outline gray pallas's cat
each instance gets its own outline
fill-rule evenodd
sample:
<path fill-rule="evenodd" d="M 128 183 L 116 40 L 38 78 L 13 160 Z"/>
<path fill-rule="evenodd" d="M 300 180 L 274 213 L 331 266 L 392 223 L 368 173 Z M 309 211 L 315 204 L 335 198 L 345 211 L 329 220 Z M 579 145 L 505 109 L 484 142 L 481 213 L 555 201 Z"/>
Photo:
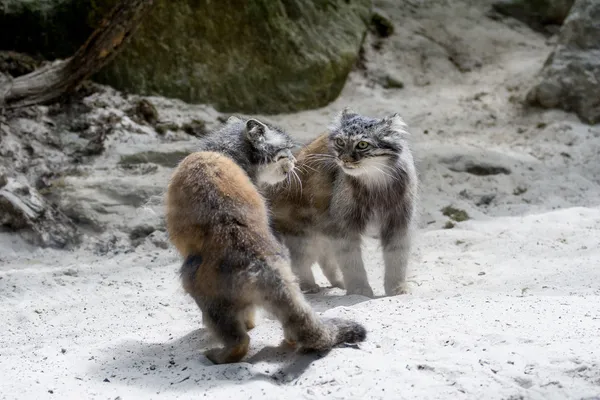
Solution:
<path fill-rule="evenodd" d="M 329 132 L 318 137 L 298 153 L 296 165 L 302 184 L 302 189 L 294 187 L 273 187 L 266 193 L 272 212 L 274 229 L 289 248 L 294 271 L 298 276 L 304 290 L 318 290 L 311 269 L 313 263 L 318 262 L 333 285 L 346 288 L 348 294 L 373 295 L 364 266 L 361 248 L 362 237 L 374 233 L 381 241 L 385 267 L 384 286 L 387 296 L 407 293 L 406 276 L 411 244 L 411 234 L 415 219 L 418 181 L 413 159 L 407 140 L 407 126 L 397 114 L 381 119 L 367 117 L 345 109 L 330 125 Z M 343 285 L 337 274 L 338 266 L 343 271 Z"/>
<path fill-rule="evenodd" d="M 294 164 L 294 157 L 291 150 L 296 146 L 290 136 L 280 128 L 253 118 L 245 120 L 232 115 L 221 127 L 205 137 L 200 142 L 198 151 L 214 151 L 228 156 L 240 166 L 249 176 L 252 182 L 257 186 L 272 185 L 280 182 L 284 178 L 292 176 Z"/>

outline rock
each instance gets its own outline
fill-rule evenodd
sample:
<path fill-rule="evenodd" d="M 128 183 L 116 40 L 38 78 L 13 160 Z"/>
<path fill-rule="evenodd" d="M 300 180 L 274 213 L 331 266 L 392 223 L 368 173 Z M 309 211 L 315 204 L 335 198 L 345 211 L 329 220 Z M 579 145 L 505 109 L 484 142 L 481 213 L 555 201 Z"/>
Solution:
<path fill-rule="evenodd" d="M 93 251 L 97 255 L 101 256 L 114 255 L 122 253 L 127 253 L 131 251 L 131 246 L 127 237 L 122 232 L 106 232 L 94 238 L 93 242 L 88 247 L 88 249 Z"/>
<path fill-rule="evenodd" d="M 158 112 L 156 108 L 148 99 L 142 99 L 137 102 L 134 113 L 140 119 L 152 125 L 154 125 L 158 122 L 159 118 Z"/>
<path fill-rule="evenodd" d="M 165 134 L 169 131 L 176 131 L 180 129 L 180 128 L 177 124 L 170 122 L 165 122 L 161 123 L 158 123 L 155 127 L 157 133 L 161 135 Z"/>
<path fill-rule="evenodd" d="M 177 166 L 179 162 L 185 158 L 190 152 L 183 151 L 165 152 L 148 151 L 122 156 L 119 162 L 119 165 L 126 166 L 136 165 L 137 164 L 152 163 L 169 168 L 173 168 Z"/>
<path fill-rule="evenodd" d="M 476 199 L 475 204 L 478 206 L 486 206 L 490 205 L 495 198 L 497 196 L 494 194 L 485 194 L 481 195 Z"/>
<path fill-rule="evenodd" d="M 393 75 L 389 74 L 383 74 L 381 75 L 380 75 L 375 78 L 376 82 L 380 84 L 383 88 L 388 89 L 400 89 L 404 87 L 404 83 L 397 77 Z"/>
<path fill-rule="evenodd" d="M 131 240 L 132 246 L 137 248 L 143 245 L 142 248 L 151 251 L 155 247 L 166 249 L 169 247 L 169 243 L 167 233 L 163 231 L 157 230 L 153 230 L 153 231 L 143 236 L 138 237 L 134 239 L 133 236 L 130 236 Z"/>
<path fill-rule="evenodd" d="M 133 242 L 137 241 L 141 239 L 143 240 L 152 233 L 156 230 L 156 228 L 150 225 L 144 224 L 136 226 L 135 226 L 130 233 L 129 237 L 132 242 Z"/>
<path fill-rule="evenodd" d="M 195 119 L 188 123 L 186 123 L 182 125 L 182 129 L 188 134 L 192 136 L 200 137 L 206 135 L 207 133 L 207 129 L 206 124 L 204 121 Z"/>
<path fill-rule="evenodd" d="M 444 164 L 452 171 L 457 172 L 466 172 L 474 175 L 481 176 L 504 174 L 510 174 L 511 172 L 509 168 L 502 165 L 495 160 L 484 160 L 472 155 L 465 154 L 463 155 L 456 155 L 444 158 L 440 161 Z"/>
<path fill-rule="evenodd" d="M 105 149 L 105 141 L 107 136 L 112 130 L 111 126 L 98 128 L 94 134 L 90 139 L 83 149 L 81 149 L 78 153 L 84 156 L 92 156 L 101 154 Z"/>
<path fill-rule="evenodd" d="M 546 108 L 557 108 L 576 113 L 582 121 L 591 124 L 600 123 L 600 1 L 594 0 L 577 0 L 573 6 L 561 30 L 556 47 L 545 62 L 537 82 L 527 95 L 526 100 L 529 104 Z"/>
<path fill-rule="evenodd" d="M 36 189 L 9 178 L 7 183 L 0 191 L 0 226 L 19 232 L 24 239 L 30 243 L 42 247 L 67 248 L 80 243 L 80 235 L 73 223 L 60 211 L 46 202 Z"/>
<path fill-rule="evenodd" d="M 433 20 L 428 21 L 424 21 L 416 32 L 420 35 L 443 49 L 447 54 L 447 58 L 456 68 L 459 72 L 466 73 L 478 69 L 483 65 L 483 61 L 476 51 L 471 43 L 465 38 L 455 34 L 450 31 L 444 26 L 439 24 L 439 21 Z M 429 84 L 423 81 L 422 85 Z"/>
<path fill-rule="evenodd" d="M 95 212 L 89 204 L 82 202 L 75 202 L 71 200 L 67 200 L 68 204 L 64 205 L 61 204 L 61 208 L 66 216 L 70 218 L 73 223 L 82 229 L 94 233 L 104 232 L 104 228 L 95 216 Z"/>
<path fill-rule="evenodd" d="M 192 103 L 212 104 L 218 111 L 268 114 L 297 111 L 322 107 L 337 98 L 358 56 L 370 15 L 371 0 L 255 0 L 244 6 L 237 0 L 157 0 L 154 7 L 121 53 L 93 79 L 130 93 L 177 98 Z M 85 40 L 116 0 L 0 0 L 0 27 L 0 47 L 31 53 L 39 52 L 47 58 L 69 57 Z"/>
<path fill-rule="evenodd" d="M 372 32 L 383 38 L 391 36 L 394 32 L 394 26 L 391 20 L 387 14 L 382 10 L 378 8 L 374 8 L 373 12 L 372 12 L 370 28 Z"/>
<path fill-rule="evenodd" d="M 493 9 L 499 13 L 513 17 L 527 24 L 534 29 L 543 32 L 547 32 L 549 27 L 553 25 L 561 25 L 567 16 L 575 0 L 498 0 L 492 4 Z"/>
<path fill-rule="evenodd" d="M 167 233 L 162 231 L 156 231 L 154 232 L 148 236 L 147 240 L 148 240 L 155 246 L 159 248 L 166 249 L 170 248 L 169 247 L 169 242 Z"/>
<path fill-rule="evenodd" d="M 14 78 L 32 72 L 40 66 L 40 62 L 28 55 L 10 51 L 0 51 L 0 71 L 8 74 Z"/>
<path fill-rule="evenodd" d="M 2 171 L 2 167 L 0 167 L 0 189 L 4 187 L 8 182 L 7 174 Z"/>

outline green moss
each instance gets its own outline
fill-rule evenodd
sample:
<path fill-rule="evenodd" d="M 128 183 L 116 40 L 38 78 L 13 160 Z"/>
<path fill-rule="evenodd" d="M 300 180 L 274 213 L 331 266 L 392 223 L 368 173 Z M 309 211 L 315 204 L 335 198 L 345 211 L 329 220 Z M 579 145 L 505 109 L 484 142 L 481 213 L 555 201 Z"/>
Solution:
<path fill-rule="evenodd" d="M 451 206 L 446 206 L 441 210 L 443 214 L 444 215 L 448 217 L 457 222 L 461 222 L 469 219 L 470 218 L 467 212 L 463 210 L 455 208 Z"/>
<path fill-rule="evenodd" d="M 455 223 L 451 221 L 447 221 L 445 225 L 442 227 L 445 229 L 451 229 L 455 227 Z"/>

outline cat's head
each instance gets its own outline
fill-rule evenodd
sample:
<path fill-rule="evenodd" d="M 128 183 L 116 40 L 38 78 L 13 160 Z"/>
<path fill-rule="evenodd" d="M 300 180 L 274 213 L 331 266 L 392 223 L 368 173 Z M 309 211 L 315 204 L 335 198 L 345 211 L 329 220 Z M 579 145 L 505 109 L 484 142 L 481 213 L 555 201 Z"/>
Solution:
<path fill-rule="evenodd" d="M 390 166 L 398 161 L 407 145 L 407 139 L 408 135 L 407 126 L 398 114 L 379 119 L 360 115 L 346 108 L 337 116 L 329 127 L 329 148 L 336 162 L 345 174 L 357 177 L 380 180 L 390 175 Z"/>
<path fill-rule="evenodd" d="M 252 118 L 244 122 L 245 135 L 252 148 L 252 159 L 257 163 L 257 183 L 269 185 L 273 185 L 283 181 L 291 174 L 295 166 L 295 159 L 291 151 L 295 145 L 291 137 L 285 132 L 277 127 L 262 122 L 256 119 Z M 229 122 L 233 119 L 240 121 L 237 117 L 230 117 Z"/>

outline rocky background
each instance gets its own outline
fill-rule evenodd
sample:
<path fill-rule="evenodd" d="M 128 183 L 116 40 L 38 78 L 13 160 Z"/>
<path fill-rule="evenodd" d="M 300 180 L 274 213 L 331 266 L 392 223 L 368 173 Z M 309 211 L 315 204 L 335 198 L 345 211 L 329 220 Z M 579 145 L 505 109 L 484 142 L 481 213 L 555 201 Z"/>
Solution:
<path fill-rule="evenodd" d="M 37 247 L 67 249 L 84 248 L 99 255 L 133 251 L 139 244 L 168 248 L 160 204 L 170 171 L 185 155 L 194 150 L 196 140 L 234 113 L 258 115 L 288 128 L 301 143 L 315 136 L 335 111 L 348 103 L 366 115 L 380 99 L 401 98 L 396 109 L 413 128 L 422 184 L 422 229 L 450 228 L 468 218 L 519 214 L 525 210 L 591 203 L 598 193 L 597 142 L 600 132 L 594 125 L 600 120 L 600 0 L 555 1 L 529 0 L 478 2 L 375 0 L 257 0 L 253 2 L 161 0 L 126 49 L 111 63 L 75 93 L 53 104 L 0 111 L 0 223 L 5 250 Z M 81 45 L 114 1 L 34 0 L 0 0 L 0 82 L 7 82 L 54 59 L 67 57 Z M 483 131 L 496 147 L 471 145 Z M 436 92 L 444 94 L 447 105 L 434 101 Z M 461 95 L 448 104 L 447 90 Z M 508 69 L 512 79 L 497 78 Z M 584 123 L 578 125 L 569 114 L 573 113 Z M 528 61 L 516 69 L 521 56 Z M 544 113 L 543 108 L 566 111 Z M 541 66 L 537 54 L 546 54 Z"/>

